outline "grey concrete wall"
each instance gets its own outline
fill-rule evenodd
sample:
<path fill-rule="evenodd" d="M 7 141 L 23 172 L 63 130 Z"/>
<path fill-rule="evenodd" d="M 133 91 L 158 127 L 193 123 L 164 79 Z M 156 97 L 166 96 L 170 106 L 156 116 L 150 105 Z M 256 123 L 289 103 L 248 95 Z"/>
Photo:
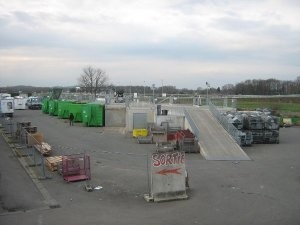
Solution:
<path fill-rule="evenodd" d="M 105 108 L 105 126 L 108 127 L 125 127 L 126 125 L 126 109 L 125 105 L 106 105 Z"/>
<path fill-rule="evenodd" d="M 181 129 L 185 129 L 185 118 L 184 116 L 168 115 L 159 115 L 157 116 L 156 117 L 156 123 L 157 125 L 161 125 L 162 122 L 168 122 L 169 126 L 172 127 L 181 127 Z"/>

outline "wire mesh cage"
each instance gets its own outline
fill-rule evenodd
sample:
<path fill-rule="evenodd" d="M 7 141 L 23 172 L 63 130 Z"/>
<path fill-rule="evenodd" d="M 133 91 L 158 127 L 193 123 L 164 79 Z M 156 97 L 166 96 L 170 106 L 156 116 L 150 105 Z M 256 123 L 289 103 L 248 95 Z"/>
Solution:
<path fill-rule="evenodd" d="M 88 155 L 82 154 L 75 154 L 71 155 L 68 155 L 62 156 L 62 175 L 64 179 L 65 180 L 69 182 L 84 180 L 90 180 L 91 178 L 90 163 L 90 158 Z"/>

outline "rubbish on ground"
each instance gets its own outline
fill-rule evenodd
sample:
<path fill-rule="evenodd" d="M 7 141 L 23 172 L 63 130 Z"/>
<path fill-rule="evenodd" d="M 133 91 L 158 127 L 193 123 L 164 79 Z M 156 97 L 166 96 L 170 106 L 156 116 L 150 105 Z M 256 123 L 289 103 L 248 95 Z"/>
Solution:
<path fill-rule="evenodd" d="M 85 184 L 85 187 L 84 187 L 87 192 L 92 192 L 93 190 L 92 186 L 89 184 Z"/>
<path fill-rule="evenodd" d="M 95 189 L 93 190 L 100 190 L 104 188 L 101 186 L 97 186 L 93 188 Z"/>

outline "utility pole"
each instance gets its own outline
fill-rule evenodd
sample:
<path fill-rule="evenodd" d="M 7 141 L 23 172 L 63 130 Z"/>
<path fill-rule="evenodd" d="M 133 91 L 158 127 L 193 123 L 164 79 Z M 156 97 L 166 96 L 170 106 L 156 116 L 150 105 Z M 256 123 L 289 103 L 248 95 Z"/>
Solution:
<path fill-rule="evenodd" d="M 152 84 L 153 94 L 153 103 L 155 103 L 154 96 L 155 84 Z"/>

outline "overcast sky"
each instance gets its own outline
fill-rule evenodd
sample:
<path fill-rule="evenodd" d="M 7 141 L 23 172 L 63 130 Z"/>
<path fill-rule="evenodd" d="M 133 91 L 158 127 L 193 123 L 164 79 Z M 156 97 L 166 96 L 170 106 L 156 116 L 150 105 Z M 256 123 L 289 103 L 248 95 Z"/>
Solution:
<path fill-rule="evenodd" d="M 114 85 L 162 85 L 173 85 L 179 88 L 190 88 L 205 87 L 205 81 L 216 87 L 249 79 L 262 79 L 273 78 L 283 80 L 295 80 L 300 74 L 300 0 L 167 0 L 13 0 L 0 0 L 0 86 L 15 85 L 56 86 L 76 85 L 83 67 L 89 65 L 104 69 Z"/>

